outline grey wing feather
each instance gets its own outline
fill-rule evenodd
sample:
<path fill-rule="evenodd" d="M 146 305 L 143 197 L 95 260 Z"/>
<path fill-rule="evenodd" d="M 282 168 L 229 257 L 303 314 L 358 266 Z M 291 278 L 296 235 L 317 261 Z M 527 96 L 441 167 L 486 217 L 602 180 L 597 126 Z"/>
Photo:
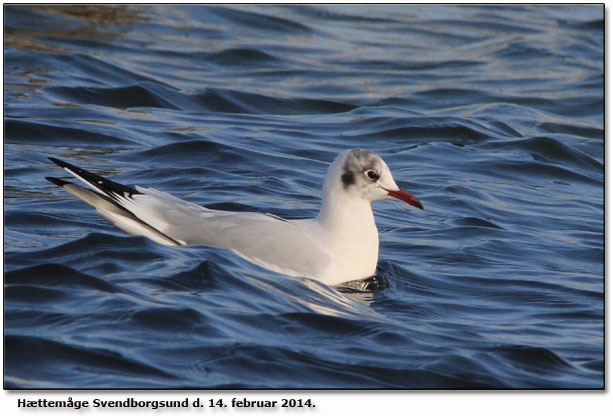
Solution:
<path fill-rule="evenodd" d="M 305 227 L 314 220 L 285 220 L 276 216 L 262 213 L 234 212 L 211 210 L 154 189 L 135 187 L 140 193 L 131 197 L 135 205 L 127 207 L 140 219 L 155 226 L 160 231 L 183 244 L 200 244 L 230 249 L 249 260 L 269 268 L 276 266 L 282 273 L 291 274 L 291 269 L 320 271 L 331 261 L 329 255 L 322 250 L 316 242 L 317 236 L 312 235 L 313 226 Z M 310 252 L 308 256 L 304 255 L 306 251 Z M 284 253 L 281 258 L 278 253 Z"/>

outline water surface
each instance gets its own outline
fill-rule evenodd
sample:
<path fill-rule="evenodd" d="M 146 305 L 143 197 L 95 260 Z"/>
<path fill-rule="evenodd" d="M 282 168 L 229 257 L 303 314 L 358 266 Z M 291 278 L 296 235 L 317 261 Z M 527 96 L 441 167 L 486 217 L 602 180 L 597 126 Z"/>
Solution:
<path fill-rule="evenodd" d="M 603 192 L 604 179 L 603 80 L 603 6 L 284 5 L 272 6 L 80 6 L 5 6 L 4 97 L 4 180 L 5 388 L 603 388 Z M 224 250 L 204 247 L 165 247 L 141 237 L 128 236 L 106 223 L 87 205 L 44 180 L 44 176 L 68 176 L 46 158 L 62 158 L 123 183 L 156 188 L 210 208 L 263 211 L 290 218 L 315 216 L 327 166 L 339 151 L 356 147 L 368 148 L 384 157 L 400 186 L 417 196 L 425 206 L 424 212 L 390 200 L 374 203 L 381 244 L 377 286 L 337 289 L 310 280 L 289 278 L 261 269 Z"/>

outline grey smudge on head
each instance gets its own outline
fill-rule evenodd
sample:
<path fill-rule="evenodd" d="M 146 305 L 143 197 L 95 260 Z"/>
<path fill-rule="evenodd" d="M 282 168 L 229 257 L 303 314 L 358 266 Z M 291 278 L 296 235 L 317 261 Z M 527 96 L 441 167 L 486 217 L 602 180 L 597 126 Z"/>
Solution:
<path fill-rule="evenodd" d="M 341 179 L 343 184 L 343 188 L 346 188 L 351 185 L 355 183 L 355 176 L 353 172 L 347 171 L 341 175 Z"/>

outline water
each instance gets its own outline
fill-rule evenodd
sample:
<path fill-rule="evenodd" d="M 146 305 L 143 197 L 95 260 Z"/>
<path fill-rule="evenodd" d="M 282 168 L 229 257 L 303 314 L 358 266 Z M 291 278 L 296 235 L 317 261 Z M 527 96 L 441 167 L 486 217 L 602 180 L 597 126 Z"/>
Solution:
<path fill-rule="evenodd" d="M 168 6 L 115 7 L 85 6 L 5 6 L 4 145 L 5 388 L 602 388 L 604 373 L 603 340 L 604 254 L 603 5 L 527 6 L 318 5 L 314 6 Z M 373 204 L 381 239 L 378 283 L 366 287 L 334 288 L 310 280 L 289 278 L 261 269 L 224 250 L 204 247 L 165 247 L 141 237 L 127 236 L 95 215 L 90 207 L 44 180 L 44 176 L 68 176 L 46 158 L 60 157 L 121 182 L 160 189 L 199 204 L 219 209 L 263 211 L 290 218 L 315 216 L 326 167 L 340 150 L 363 146 L 383 156 L 399 184 L 424 202 L 425 212 L 391 200 Z"/>

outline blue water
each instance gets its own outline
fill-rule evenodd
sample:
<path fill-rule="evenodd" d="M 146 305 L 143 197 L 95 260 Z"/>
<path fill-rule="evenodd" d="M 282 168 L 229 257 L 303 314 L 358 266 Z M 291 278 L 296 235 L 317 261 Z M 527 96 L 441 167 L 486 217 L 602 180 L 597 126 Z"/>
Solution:
<path fill-rule="evenodd" d="M 604 230 L 603 5 L 422 6 L 418 5 L 132 6 L 5 6 L 4 93 L 4 303 L 5 388 L 604 388 Z M 339 151 L 356 147 L 368 148 L 384 157 L 399 184 L 424 203 L 424 212 L 393 200 L 373 203 L 381 240 L 377 283 L 334 288 L 306 279 L 290 278 L 259 268 L 224 250 L 205 247 L 166 248 L 142 237 L 127 236 L 97 216 L 92 208 L 44 180 L 44 176 L 69 176 L 46 158 L 59 157 L 122 183 L 156 188 L 207 207 L 268 212 L 291 219 L 316 215 L 325 169 Z"/>

